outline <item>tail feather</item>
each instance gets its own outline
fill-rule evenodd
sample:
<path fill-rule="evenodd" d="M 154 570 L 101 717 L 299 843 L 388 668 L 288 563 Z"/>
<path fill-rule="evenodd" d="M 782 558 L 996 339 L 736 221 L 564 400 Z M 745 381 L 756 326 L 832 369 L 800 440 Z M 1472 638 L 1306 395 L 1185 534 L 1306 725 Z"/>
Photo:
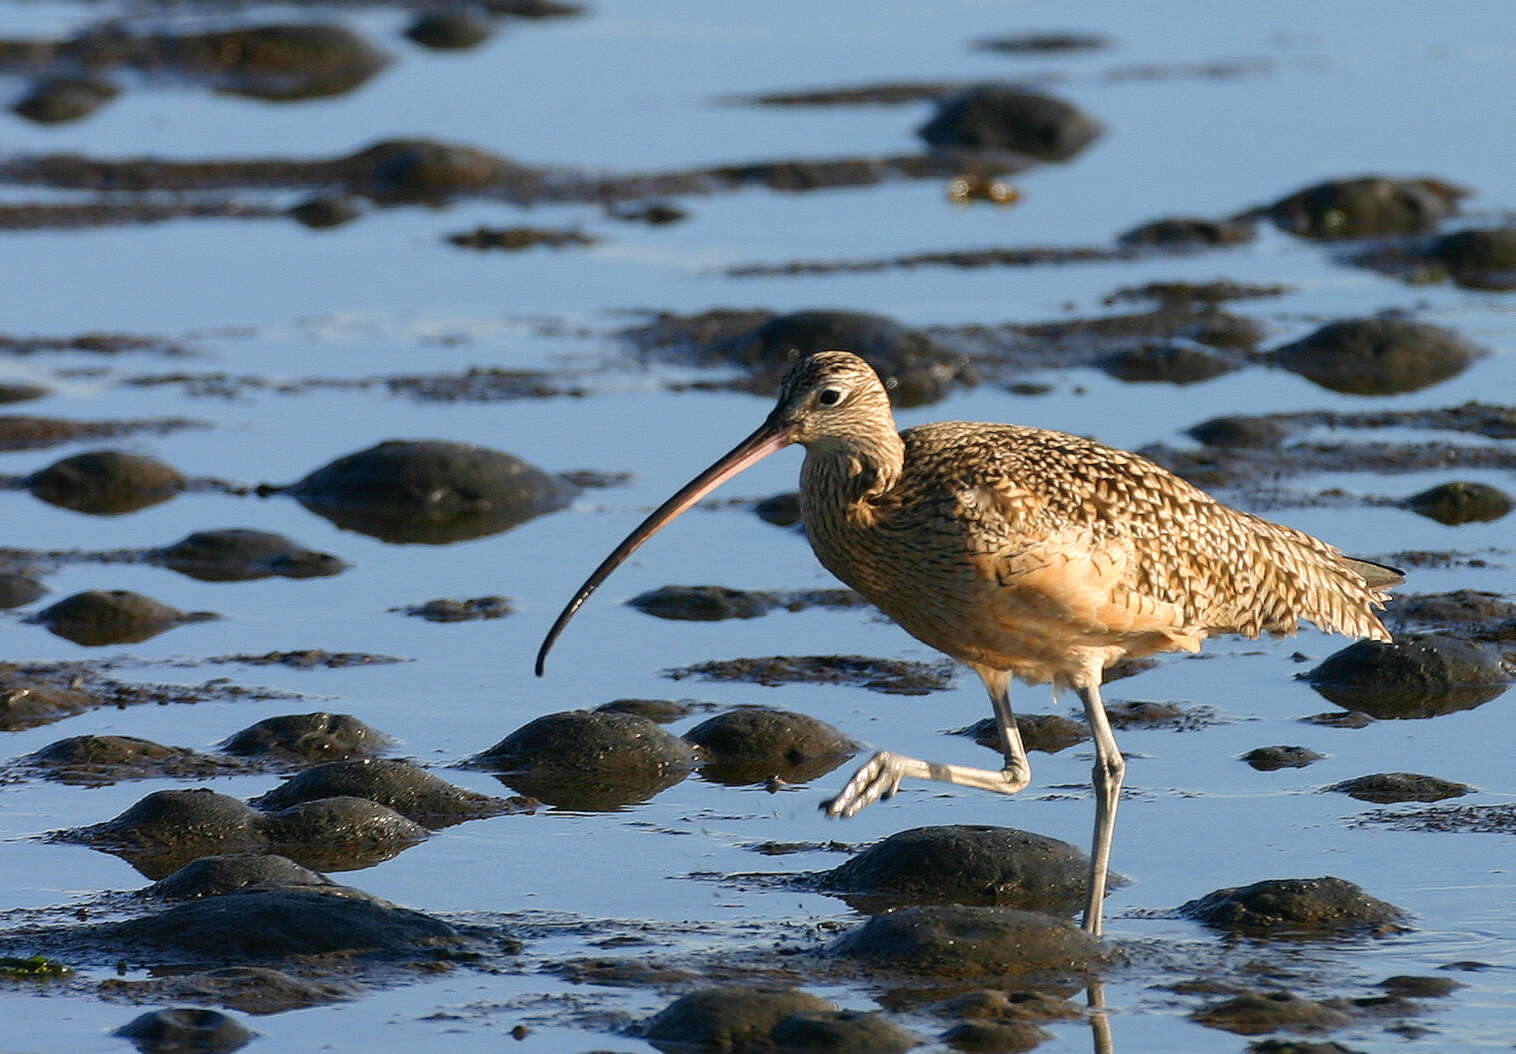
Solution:
<path fill-rule="evenodd" d="M 1397 568 L 1357 558 L 1343 557 L 1344 562 L 1363 579 L 1366 585 L 1377 591 L 1388 590 L 1405 582 L 1405 573 Z"/>

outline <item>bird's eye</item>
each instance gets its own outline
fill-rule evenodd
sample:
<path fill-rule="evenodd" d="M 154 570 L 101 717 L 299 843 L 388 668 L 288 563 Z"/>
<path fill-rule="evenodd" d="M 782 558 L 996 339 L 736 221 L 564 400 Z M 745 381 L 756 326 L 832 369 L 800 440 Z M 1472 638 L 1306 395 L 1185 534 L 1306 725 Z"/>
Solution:
<path fill-rule="evenodd" d="M 819 405 L 826 406 L 832 406 L 837 404 L 842 399 L 842 392 L 836 388 L 825 388 L 820 391 L 817 396 L 817 401 Z"/>

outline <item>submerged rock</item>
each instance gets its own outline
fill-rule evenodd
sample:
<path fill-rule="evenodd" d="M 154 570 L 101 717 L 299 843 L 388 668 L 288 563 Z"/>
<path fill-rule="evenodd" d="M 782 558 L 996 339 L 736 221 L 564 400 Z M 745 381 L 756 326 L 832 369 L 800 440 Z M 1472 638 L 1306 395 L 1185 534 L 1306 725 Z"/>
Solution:
<path fill-rule="evenodd" d="M 1075 744 L 1091 738 L 1086 724 L 1061 715 L 1017 713 L 1013 716 L 1025 750 L 1049 753 L 1057 753 Z M 971 737 L 980 745 L 998 752 L 1000 748 L 998 722 L 993 718 L 984 718 L 954 733 Z"/>
<path fill-rule="evenodd" d="M 1242 760 L 1258 771 L 1274 771 L 1285 768 L 1300 768 L 1322 759 L 1323 755 L 1304 746 L 1273 746 L 1257 748 L 1242 756 Z"/>
<path fill-rule="evenodd" d="M 709 718 L 686 733 L 684 739 L 700 748 L 705 759 L 700 769 L 702 775 L 714 782 L 730 785 L 758 784 L 776 776 L 788 783 L 803 783 L 830 772 L 860 749 L 860 745 L 824 722 L 799 713 L 760 707 L 743 707 Z"/>
<path fill-rule="evenodd" d="M 1373 774 L 1342 781 L 1324 789 L 1328 791 L 1344 793 L 1356 799 L 1381 804 L 1409 801 L 1431 802 L 1463 796 L 1473 791 L 1468 785 L 1435 777 L 1410 773 L 1399 772 Z"/>
<path fill-rule="evenodd" d="M 298 804 L 333 798 L 356 797 L 381 804 L 426 827 L 437 829 L 470 820 L 519 810 L 519 804 L 471 791 L 446 782 L 407 760 L 368 758 L 327 762 L 301 772 L 274 789 L 250 801 L 258 809 L 281 810 Z"/>
<path fill-rule="evenodd" d="M 446 9 L 421 12 L 404 31 L 404 35 L 415 43 L 436 50 L 459 50 L 474 47 L 490 37 L 494 26 L 484 10 L 468 7 L 451 7 Z"/>
<path fill-rule="evenodd" d="M 295 579 L 331 576 L 346 570 L 349 565 L 332 554 L 306 549 L 283 535 L 259 530 L 234 528 L 194 532 L 172 545 L 147 551 L 146 560 L 202 581 L 243 581 L 278 576 Z"/>
<path fill-rule="evenodd" d="M 54 634 L 84 646 L 100 646 L 144 641 L 180 624 L 220 618 L 211 612 L 185 613 L 139 593 L 118 589 L 85 591 L 61 600 L 27 619 L 45 626 Z"/>
<path fill-rule="evenodd" d="M 1382 934 L 1404 929 L 1405 915 L 1400 909 L 1366 894 L 1359 886 L 1333 876 L 1312 879 L 1264 880 L 1248 886 L 1222 889 L 1182 905 L 1178 912 L 1215 928 L 1245 933 L 1257 937 L 1333 936 L 1356 932 Z"/>
<path fill-rule="evenodd" d="M 1083 852 L 1060 840 L 1016 829 L 990 826 L 951 825 L 915 828 L 895 834 L 821 876 L 818 885 L 822 890 L 843 894 L 850 906 L 872 913 L 903 904 L 933 904 L 948 903 L 1003 906 L 1069 917 L 1084 907 L 1088 887 L 1089 859 Z"/>
<path fill-rule="evenodd" d="M 789 683 L 850 684 L 886 694 L 923 695 L 949 687 L 955 670 L 951 662 L 928 663 L 866 657 L 829 655 L 825 656 L 779 656 L 710 661 L 664 671 L 674 681 L 694 676 L 717 681 L 748 681 L 770 686 Z"/>
<path fill-rule="evenodd" d="M 186 488 L 187 481 L 175 468 L 153 458 L 121 451 L 103 450 L 70 456 L 26 477 L 27 487 L 34 496 L 56 506 L 95 515 L 118 515 L 138 510 L 167 500 Z"/>
<path fill-rule="evenodd" d="M 319 763 L 380 754 L 390 742 L 388 737 L 350 715 L 316 712 L 305 714 L 276 716 L 262 720 L 236 733 L 220 744 L 221 749 L 233 755 L 306 763 Z"/>
<path fill-rule="evenodd" d="M 1425 490 L 1404 499 L 1403 505 L 1412 511 L 1449 526 L 1472 522 L 1489 522 L 1507 515 L 1513 507 L 1513 499 L 1499 488 L 1478 482 L 1452 481 Z"/>
<path fill-rule="evenodd" d="M 196 859 L 155 882 L 142 891 L 144 896 L 168 900 L 190 900 L 219 895 L 250 886 L 333 886 L 330 879 L 283 856 L 275 854 L 234 853 L 208 856 Z"/>
<path fill-rule="evenodd" d="M 1330 390 L 1349 394 L 1380 395 L 1417 391 L 1456 376 L 1484 352 L 1441 327 L 1390 317 L 1346 319 L 1325 325 L 1305 338 L 1273 351 L 1273 362 Z"/>
<path fill-rule="evenodd" d="M 346 887 L 297 886 L 280 888 L 251 887 L 176 905 L 138 919 L 100 925 L 100 935 L 193 961 L 224 963 L 228 960 L 251 963 L 288 957 L 360 952 L 429 959 L 429 950 L 455 941 L 459 935 L 452 926 L 416 910 L 406 909 Z"/>
<path fill-rule="evenodd" d="M 656 1045 L 678 1045 L 709 1050 L 740 1050 L 771 1043 L 771 1032 L 781 1021 L 797 1013 L 822 1013 L 836 1010 L 830 1002 L 797 989 L 764 988 L 735 985 L 705 990 L 682 996 L 644 1024 L 640 1030 L 643 1037 Z"/>
<path fill-rule="evenodd" d="M 605 811 L 641 802 L 685 778 L 698 760 L 693 747 L 648 719 L 628 712 L 576 710 L 551 714 L 533 720 L 469 761 L 469 766 L 491 769 L 512 789 L 561 808 Z"/>
<path fill-rule="evenodd" d="M 48 723 L 101 705 L 103 701 L 88 690 L 66 683 L 57 683 L 58 679 L 35 675 L 8 664 L 0 664 L 0 731 L 14 731 Z"/>
<path fill-rule="evenodd" d="M 206 789 L 156 791 L 110 821 L 57 833 L 56 840 L 81 843 L 121 857 L 150 879 L 162 878 L 199 857 L 249 852 L 274 852 L 308 866 L 326 870 L 351 870 L 380 862 L 427 838 L 427 830 L 383 805 L 347 796 L 303 803 L 271 814 L 257 811 L 243 801 Z"/>
<path fill-rule="evenodd" d="M 48 589 L 37 578 L 28 573 L 14 573 L 0 572 L 0 609 L 7 609 L 24 606 L 46 594 Z"/>
<path fill-rule="evenodd" d="M 57 741 L 20 759 L 23 765 L 40 771 L 48 778 L 62 782 L 98 786 L 126 779 L 174 777 L 181 778 L 206 778 L 240 771 L 245 767 L 236 759 L 216 757 L 185 748 L 166 746 L 135 737 L 107 735 L 81 735 Z"/>
<path fill-rule="evenodd" d="M 109 81 L 96 77 L 67 77 L 46 80 L 34 86 L 30 92 L 12 104 L 11 110 L 19 116 L 39 124 L 50 125 L 79 120 L 90 115 L 120 95 L 120 89 Z"/>
<path fill-rule="evenodd" d="M 1202 347 L 1182 345 L 1148 345 L 1116 351 L 1099 360 L 1097 364 L 1104 372 L 1118 380 L 1129 383 L 1160 382 L 1178 385 L 1187 385 L 1211 379 L 1238 368 L 1238 363 Z"/>
<path fill-rule="evenodd" d="M 1343 709 L 1364 712 L 1375 718 L 1425 718 L 1479 706 L 1506 691 L 1512 676 L 1494 650 L 1451 637 L 1432 634 L 1410 634 L 1389 643 L 1361 640 L 1335 653 L 1301 676 L 1320 694 Z"/>
<path fill-rule="evenodd" d="M 436 440 L 392 440 L 335 460 L 285 488 L 260 487 L 260 493 L 288 492 L 308 508 L 339 526 L 393 542 L 447 543 L 503 531 L 567 504 L 573 488 L 510 455 L 482 447 Z"/>
<path fill-rule="evenodd" d="M 201 1054 L 224 1054 L 243 1048 L 255 1035 L 233 1017 L 216 1010 L 190 1007 L 173 1007 L 144 1013 L 112 1033 L 130 1040 L 145 1054 L 180 1054 L 191 1051 Z"/>
<path fill-rule="evenodd" d="M 717 358 L 743 365 L 751 371 L 751 387 L 771 393 L 784 373 L 797 361 L 824 350 L 845 348 L 866 359 L 881 377 L 894 405 L 905 407 L 921 405 L 941 399 L 955 384 L 972 383 L 975 379 L 964 358 L 936 346 L 929 336 L 882 315 L 840 310 L 807 310 L 769 317 L 744 334 L 714 344 L 711 350 Z"/>
<path fill-rule="evenodd" d="M 1303 998 L 1282 990 L 1268 991 L 1249 991 L 1202 1007 L 1191 1015 L 1192 1019 L 1203 1025 L 1243 1035 L 1258 1035 L 1278 1031 L 1314 1033 L 1340 1028 L 1352 1022 L 1353 1018 L 1341 1001 L 1319 1002 Z"/>
<path fill-rule="evenodd" d="M 1464 189 L 1437 180 L 1367 177 L 1329 181 L 1289 194 L 1264 210 L 1277 226 L 1290 233 L 1309 238 L 1338 239 L 1423 232 L 1457 211 L 1458 201 L 1468 193 Z"/>
<path fill-rule="evenodd" d="M 1118 237 L 1118 244 L 1128 247 L 1172 251 L 1186 251 L 1214 248 L 1246 243 L 1257 237 L 1253 224 L 1239 220 L 1225 220 L 1219 221 L 1190 217 L 1168 217 L 1140 225 L 1125 232 Z"/>
<path fill-rule="evenodd" d="M 1437 238 L 1421 253 L 1424 257 L 1440 264 L 1458 285 L 1479 289 L 1507 290 L 1516 288 L 1516 227 L 1508 226 L 1492 229 L 1467 229 L 1453 232 Z"/>
<path fill-rule="evenodd" d="M 917 132 L 930 146 L 1012 151 L 1058 162 L 1073 157 L 1101 134 L 1100 124 L 1068 102 L 1046 95 L 999 85 L 985 85 L 971 88 L 942 102 L 933 118 Z"/>
<path fill-rule="evenodd" d="M 899 908 L 877 916 L 826 945 L 825 956 L 845 959 L 882 971 L 934 978 L 1001 977 L 1031 974 L 1089 974 L 1106 962 L 1099 940 L 1071 924 L 1040 913 L 997 907 L 948 905 Z"/>

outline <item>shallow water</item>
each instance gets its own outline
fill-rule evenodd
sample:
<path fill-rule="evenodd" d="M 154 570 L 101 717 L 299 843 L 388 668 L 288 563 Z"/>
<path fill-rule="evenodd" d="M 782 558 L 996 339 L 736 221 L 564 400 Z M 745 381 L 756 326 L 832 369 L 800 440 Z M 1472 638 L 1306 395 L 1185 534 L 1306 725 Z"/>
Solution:
<path fill-rule="evenodd" d="M 352 95 L 283 106 L 124 77 L 130 89 L 89 121 L 48 130 L 4 116 L 6 154 L 76 151 L 102 157 L 337 157 L 379 138 L 424 133 L 532 163 L 630 172 L 759 159 L 909 152 L 929 105 L 764 109 L 723 100 L 762 91 L 901 80 L 1067 75 L 1051 89 L 1105 122 L 1108 132 L 1079 158 L 1019 175 L 1020 205 L 956 207 L 935 179 L 799 194 L 753 189 L 681 199 L 691 219 L 663 228 L 616 222 L 591 205 L 378 208 L 331 232 L 270 220 L 184 220 L 148 226 L 5 233 L 10 264 L 0 290 L 0 331 L 55 337 L 99 330 L 180 337 L 199 355 L 0 354 L 0 381 L 37 380 L 54 394 L 7 410 L 83 419 L 189 416 L 208 428 L 0 454 L 0 474 L 21 475 L 101 444 L 152 454 L 189 475 L 278 484 L 388 437 L 432 437 L 491 445 L 552 472 L 589 468 L 634 476 L 506 533 L 444 546 L 395 546 L 337 528 L 288 499 L 193 493 L 122 518 L 87 517 L 0 490 L 1 545 L 35 550 L 161 546 L 198 529 L 243 526 L 281 532 L 354 565 L 336 578 L 209 584 L 143 565 L 69 564 L 46 578 L 52 600 L 85 589 L 132 588 L 180 608 L 224 614 L 126 648 L 82 649 L 18 619 L 49 600 L 0 616 L 7 660 L 131 657 L 122 679 L 197 684 L 218 676 L 303 697 L 97 711 L 5 736 L 6 759 L 74 734 L 116 733 L 202 749 L 265 716 L 321 709 L 351 713 L 399 740 L 397 750 L 465 787 L 499 790 L 487 773 L 447 768 L 539 715 L 631 696 L 765 704 L 811 713 L 859 740 L 948 762 L 985 764 L 992 755 L 950 732 L 990 712 L 966 670 L 951 691 L 912 699 L 849 688 L 671 682 L 662 671 L 704 659 L 816 652 L 933 659 L 931 651 L 865 610 L 778 612 L 748 622 L 663 622 L 619 602 L 667 582 L 778 590 L 831 585 L 799 534 L 767 526 L 741 504 L 694 511 L 641 553 L 579 614 L 538 681 L 529 664 L 549 620 L 596 560 L 662 498 L 762 419 L 766 398 L 665 388 L 695 371 L 645 362 L 612 332 L 652 310 L 836 307 L 886 313 L 909 325 L 992 323 L 1100 313 L 1111 290 L 1157 280 L 1286 282 L 1290 294 L 1228 306 L 1265 324 L 1270 348 L 1331 319 L 1400 308 L 1492 350 L 1460 377 L 1414 394 L 1366 399 L 1327 392 L 1284 372 L 1250 368 L 1190 388 L 1122 384 L 1092 369 L 1037 374 L 1051 390 L 1031 398 L 986 385 L 899 415 L 902 426 L 939 418 L 1022 421 L 1139 448 L 1221 413 L 1510 403 L 1516 384 L 1513 294 L 1405 284 L 1339 263 L 1336 250 L 1261 227 L 1257 241 L 1236 249 L 1123 263 L 734 279 L 721 269 L 741 263 L 866 258 L 957 247 L 1098 244 L 1159 215 L 1224 216 L 1329 177 L 1431 175 L 1471 187 L 1465 218 L 1490 226 L 1512 216 L 1516 12 L 1504 1 L 1438 11 L 1402 5 L 1278 3 L 1242 10 L 1188 2 L 1005 10 L 978 2 L 767 4 L 749 9 L 603 0 L 582 18 L 514 23 L 466 54 L 425 53 L 398 36 L 406 16 L 382 9 L 339 16 L 394 54 L 394 64 Z M 1339 875 L 1413 914 L 1407 934 L 1272 953 L 1296 965 L 1295 991 L 1361 995 L 1382 978 L 1486 962 L 1413 1018 L 1419 1037 L 1368 1019 L 1330 1037 L 1361 1051 L 1509 1049 L 1516 1032 L 1516 860 L 1510 835 L 1423 833 L 1349 824 L 1370 807 L 1318 788 L 1371 771 L 1418 771 L 1474 785 L 1464 804 L 1511 803 L 1511 693 L 1468 712 L 1346 731 L 1298 722 L 1332 707 L 1292 675 L 1344 643 L 1307 630 L 1295 641 L 1220 641 L 1109 688 L 1106 697 L 1214 706 L 1220 720 L 1196 731 L 1130 730 L 1119 736 L 1130 763 L 1113 865 L 1133 880 L 1109 897 L 1106 928 L 1137 957 L 1185 965 L 1117 971 L 1105 989 L 1116 1051 L 1233 1051 L 1248 1040 L 1188 1021 L 1195 1003 L 1158 988 L 1225 957 L 1247 958 L 1170 910 L 1213 889 L 1269 878 Z M 999 823 L 1087 844 L 1089 750 L 1033 755 L 1033 785 L 1016 800 L 920 783 L 840 826 L 816 811 L 846 771 L 776 794 L 688 779 L 646 803 L 611 813 L 542 812 L 469 822 L 345 881 L 410 907 L 455 916 L 593 920 L 604 933 L 649 920 L 657 953 L 740 952 L 858 919 L 838 899 L 719 876 L 828 869 L 838 853 L 755 854 L 761 842 L 868 842 L 923 823 Z M 532 1051 L 652 1050 L 599 1016 L 651 1014 L 673 996 L 645 989 L 577 985 L 529 968 L 521 973 L 454 971 L 343 1003 L 249 1020 L 264 1050 L 498 1046 L 522 1022 Z M 0 785 L 0 907 L 45 909 L 144 884 L 117 858 L 37 837 L 114 816 L 167 779 L 85 788 L 28 780 Z M 1423 549 L 1485 554 L 1486 567 L 1414 568 L 1407 589 L 1516 592 L 1512 519 L 1449 528 L 1395 508 L 1332 504 L 1269 513 L 1364 556 Z M 186 371 L 287 380 L 459 371 L 473 366 L 575 371 L 587 397 L 441 404 L 367 388 L 196 398 L 177 385 L 124 386 L 126 378 Z M 139 1010 L 0 981 L 0 1039 L 9 1050 L 121 1050 L 109 1033 Z M 443 240 L 478 224 L 580 227 L 604 239 L 589 249 L 472 253 Z M 983 35 L 1071 27 L 1109 34 L 1113 48 L 1062 56 L 1009 57 L 968 47 Z M 1290 488 L 1403 496 L 1455 477 L 1516 489 L 1509 471 L 1292 478 Z M 403 664 L 312 670 L 194 664 L 209 656 L 302 648 L 404 656 Z M 433 625 L 390 608 L 487 592 L 511 596 L 516 613 L 498 620 Z M 8 36 L 70 32 L 108 15 L 96 4 L 7 4 Z M 759 465 L 721 495 L 762 497 L 793 488 L 799 453 Z M 1256 773 L 1237 757 L 1269 744 L 1304 744 L 1328 756 L 1308 768 Z M 526 963 L 598 953 L 590 936 L 547 925 Z M 851 1008 L 875 1007 L 869 986 L 820 982 L 807 988 Z M 1264 65 L 1234 77 L 1184 75 L 1187 64 L 1240 59 Z M 1087 1048 L 1087 1023 L 1055 1023 L 1047 1051 Z M 246 798 L 279 781 L 272 775 L 219 778 L 208 785 Z M 199 25 L 177 7 L 138 17 L 142 25 Z M 1017 688 L 1018 710 L 1047 712 L 1046 689 Z M 1111 72 L 1151 64 L 1171 73 L 1138 80 Z M 5 186 L 5 201 L 47 196 Z M 247 14 L 294 19 L 291 7 Z"/>

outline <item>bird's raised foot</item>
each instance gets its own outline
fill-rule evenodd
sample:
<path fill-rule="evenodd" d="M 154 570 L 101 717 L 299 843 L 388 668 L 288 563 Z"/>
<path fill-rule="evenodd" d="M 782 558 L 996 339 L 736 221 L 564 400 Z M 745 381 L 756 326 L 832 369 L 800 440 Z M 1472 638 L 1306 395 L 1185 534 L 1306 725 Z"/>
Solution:
<path fill-rule="evenodd" d="M 903 776 L 907 775 L 907 764 L 911 759 L 904 759 L 885 751 L 880 751 L 859 769 L 837 796 L 822 803 L 822 808 L 830 818 L 845 818 L 853 816 L 872 803 L 895 795 Z"/>

